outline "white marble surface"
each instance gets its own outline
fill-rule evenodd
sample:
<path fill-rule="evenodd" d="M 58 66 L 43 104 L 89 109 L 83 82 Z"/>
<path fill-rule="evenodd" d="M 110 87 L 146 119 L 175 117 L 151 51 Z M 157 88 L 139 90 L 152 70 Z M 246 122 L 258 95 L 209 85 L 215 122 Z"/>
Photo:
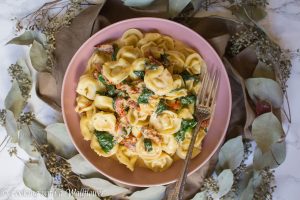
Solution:
<path fill-rule="evenodd" d="M 300 95 L 299 91 L 300 81 L 300 56 L 292 59 L 293 66 L 291 76 L 288 82 L 288 92 L 292 115 L 292 123 L 289 128 L 287 136 L 287 156 L 286 160 L 281 166 L 276 169 L 275 177 L 277 188 L 274 194 L 274 199 L 279 200 L 297 200 L 300 196 L 300 174 L 298 171 L 300 168 L 300 161 L 299 157 L 300 151 Z M 14 34 L 14 23 L 10 20 L 15 17 L 22 17 L 42 5 L 46 0 L 1 0 L 0 3 L 0 61 L 0 66 L 1 70 L 0 77 L 0 108 L 4 107 L 4 99 L 11 85 L 7 70 L 10 64 L 15 63 L 19 57 L 24 57 L 28 59 L 28 47 L 24 47 L 13 45 L 4 45 Z M 268 7 L 268 16 L 261 23 L 274 39 L 281 44 L 282 47 L 294 50 L 300 48 L 300 0 L 270 0 L 270 4 Z M 40 195 L 35 195 L 28 193 L 23 197 L 17 195 L 11 196 L 12 191 L 30 192 L 30 190 L 25 188 L 22 179 L 23 162 L 15 157 L 10 158 L 5 148 L 0 154 L 0 199 L 47 199 Z M 46 105 L 32 92 L 32 97 L 30 101 L 31 108 L 37 113 L 37 117 L 47 124 L 61 118 L 58 114 Z M 1 142 L 5 135 L 4 129 L 0 127 L 0 140 Z M 21 157 L 26 158 L 25 153 L 19 148 L 19 153 Z M 285 122 L 285 128 L 289 127 Z"/>

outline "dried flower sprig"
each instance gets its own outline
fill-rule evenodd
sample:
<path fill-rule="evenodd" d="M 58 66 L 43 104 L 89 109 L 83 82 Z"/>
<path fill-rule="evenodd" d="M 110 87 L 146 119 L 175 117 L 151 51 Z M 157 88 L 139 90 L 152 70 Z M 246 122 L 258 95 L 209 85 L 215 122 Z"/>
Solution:
<path fill-rule="evenodd" d="M 256 200 L 266 199 L 271 200 L 272 198 L 272 194 L 274 191 L 276 187 L 276 185 L 274 185 L 275 176 L 274 175 L 274 170 L 266 169 L 261 171 L 260 170 L 261 181 L 260 185 L 256 190 L 254 194 L 254 195 L 253 199 Z"/>
<path fill-rule="evenodd" d="M 4 126 L 6 122 L 6 110 L 4 109 L 0 109 L 0 126 Z"/>
<path fill-rule="evenodd" d="M 46 43 L 45 48 L 48 55 L 47 65 L 50 70 L 53 68 L 54 63 L 53 52 L 55 49 L 55 34 L 64 27 L 70 26 L 72 20 L 82 9 L 84 7 L 88 5 L 94 5 L 86 0 L 54 0 L 44 4 L 37 10 L 31 13 L 20 19 L 15 19 L 17 20 L 16 27 L 16 31 L 19 31 L 23 29 L 30 30 L 36 30 L 42 32 L 46 37 Z"/>
<path fill-rule="evenodd" d="M 32 80 L 29 78 L 28 74 L 24 72 L 21 66 L 17 64 L 13 64 L 8 68 L 8 72 L 10 76 L 11 76 L 13 80 L 16 80 L 18 84 L 22 95 L 24 99 L 28 99 L 30 96 L 30 92 L 32 84 Z"/>
<path fill-rule="evenodd" d="M 22 112 L 17 120 L 19 123 L 23 125 L 23 124 L 30 125 L 31 123 L 35 118 L 35 114 L 32 112 L 24 112 L 23 114 Z"/>

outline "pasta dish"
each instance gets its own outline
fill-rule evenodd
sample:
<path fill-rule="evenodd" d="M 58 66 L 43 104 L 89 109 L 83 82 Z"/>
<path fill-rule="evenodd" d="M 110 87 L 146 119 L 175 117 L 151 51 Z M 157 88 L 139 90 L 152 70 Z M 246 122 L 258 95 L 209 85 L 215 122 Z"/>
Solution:
<path fill-rule="evenodd" d="M 80 116 L 80 127 L 84 140 L 90 141 L 90 146 L 99 156 L 112 157 L 133 171 L 136 166 L 146 167 L 156 172 L 163 171 L 170 167 L 175 159 L 185 159 L 193 130 L 197 123 L 193 115 L 195 108 L 196 96 L 202 84 L 202 77 L 206 69 L 206 64 L 200 55 L 190 47 L 168 36 L 155 32 L 144 33 L 137 29 L 128 29 L 119 39 L 105 43 L 97 45 L 88 62 L 85 73 L 80 78 L 77 86 L 76 111 Z M 201 143 L 207 131 L 208 119 L 202 123 L 195 143 L 192 156 L 194 157 L 201 152 Z"/>

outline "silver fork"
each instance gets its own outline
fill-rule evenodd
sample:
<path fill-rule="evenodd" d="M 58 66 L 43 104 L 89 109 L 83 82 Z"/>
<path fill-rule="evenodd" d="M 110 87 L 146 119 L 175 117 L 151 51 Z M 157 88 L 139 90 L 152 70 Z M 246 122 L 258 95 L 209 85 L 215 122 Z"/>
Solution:
<path fill-rule="evenodd" d="M 183 200 L 184 189 L 186 181 L 188 171 L 188 167 L 192 154 L 193 149 L 197 135 L 201 126 L 201 121 L 208 119 L 211 115 L 213 111 L 216 99 L 217 89 L 218 91 L 219 78 L 219 74 L 217 69 L 212 73 L 206 72 L 202 80 L 203 85 L 201 89 L 197 95 L 196 107 L 195 112 L 195 116 L 198 122 L 192 134 L 191 142 L 190 142 L 188 150 L 186 157 L 184 161 L 184 166 L 182 170 L 174 188 L 169 193 L 167 200 Z"/>

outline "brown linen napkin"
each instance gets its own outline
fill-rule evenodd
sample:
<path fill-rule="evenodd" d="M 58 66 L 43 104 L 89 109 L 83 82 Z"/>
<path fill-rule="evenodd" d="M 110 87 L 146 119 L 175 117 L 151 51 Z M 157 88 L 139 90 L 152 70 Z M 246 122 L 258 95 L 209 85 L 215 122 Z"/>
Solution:
<path fill-rule="evenodd" d="M 69 62 L 79 47 L 93 34 L 104 27 L 112 23 L 129 18 L 150 16 L 153 17 L 166 17 L 166 13 L 154 12 L 143 12 L 131 9 L 123 5 L 121 1 L 117 0 L 109 0 L 104 4 L 91 6 L 78 15 L 72 22 L 71 26 L 63 29 L 55 35 L 56 39 L 56 49 L 54 53 L 56 61 L 52 74 L 39 74 L 39 78 L 37 82 L 37 92 L 40 98 L 57 110 L 60 110 L 60 94 L 62 85 L 63 77 Z M 242 53 L 236 57 L 230 60 L 234 65 L 232 66 L 228 60 L 223 56 L 230 36 L 240 29 L 240 25 L 233 21 L 215 17 L 206 17 L 204 18 L 190 18 L 185 25 L 193 29 L 209 41 L 223 59 L 230 81 L 232 92 L 232 113 L 227 135 L 227 139 L 240 134 L 249 127 L 252 122 L 254 114 L 247 100 L 243 81 L 244 76 L 240 76 L 239 73 L 246 75 L 252 74 L 253 67 L 244 67 L 243 63 L 248 61 L 247 57 L 254 53 L 251 51 Z M 195 173 L 188 177 L 185 193 L 185 199 L 191 198 L 201 187 L 204 177 L 210 174 L 210 170 L 214 168 L 217 160 L 217 152 L 211 160 Z M 53 83 L 56 79 L 56 87 L 46 87 L 49 82 Z M 140 188 L 127 187 L 134 191 Z"/>

